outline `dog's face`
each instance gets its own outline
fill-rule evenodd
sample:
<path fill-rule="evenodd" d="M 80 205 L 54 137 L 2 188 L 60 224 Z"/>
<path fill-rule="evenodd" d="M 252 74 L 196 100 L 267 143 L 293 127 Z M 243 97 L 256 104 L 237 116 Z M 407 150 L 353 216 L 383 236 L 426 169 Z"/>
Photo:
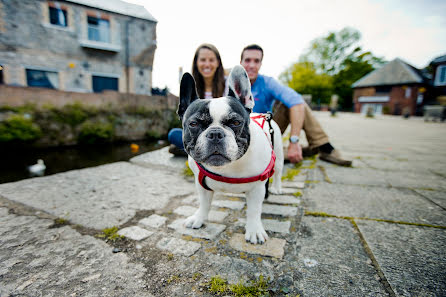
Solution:
<path fill-rule="evenodd" d="M 184 74 L 181 82 L 180 95 L 180 101 L 178 112 L 183 124 L 183 141 L 186 152 L 196 161 L 203 164 L 213 166 L 222 166 L 238 159 L 242 157 L 248 149 L 250 142 L 249 121 L 250 123 L 249 113 L 253 106 L 252 96 L 250 90 L 250 83 L 247 75 L 242 66 L 235 66 L 228 79 L 229 92 L 228 96 L 214 99 L 198 99 L 196 92 L 194 78 L 188 73 Z"/>

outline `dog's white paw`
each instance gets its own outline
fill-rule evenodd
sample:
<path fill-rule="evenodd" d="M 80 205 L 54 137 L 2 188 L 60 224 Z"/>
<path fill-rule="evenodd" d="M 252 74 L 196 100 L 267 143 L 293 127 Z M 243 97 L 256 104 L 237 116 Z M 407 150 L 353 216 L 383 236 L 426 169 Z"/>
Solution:
<path fill-rule="evenodd" d="M 270 186 L 269 191 L 272 194 L 278 195 L 282 194 L 282 190 L 281 188 L 271 187 Z"/>
<path fill-rule="evenodd" d="M 203 223 L 204 223 L 204 219 L 200 218 L 199 216 L 193 215 L 189 217 L 183 223 L 185 227 L 190 228 L 197 229 L 201 227 L 202 227 Z"/>
<path fill-rule="evenodd" d="M 253 244 L 258 244 L 256 243 L 263 244 L 268 238 L 268 236 L 261 223 L 257 224 L 253 224 L 253 226 L 248 227 L 248 225 L 246 226 L 245 239 L 247 241 L 252 243 Z"/>

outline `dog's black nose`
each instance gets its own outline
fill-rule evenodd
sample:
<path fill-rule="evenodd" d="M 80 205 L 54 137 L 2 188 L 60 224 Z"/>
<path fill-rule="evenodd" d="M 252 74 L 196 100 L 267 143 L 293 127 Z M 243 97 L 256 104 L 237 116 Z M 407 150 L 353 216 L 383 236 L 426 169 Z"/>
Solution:
<path fill-rule="evenodd" d="M 212 128 L 207 132 L 206 136 L 210 141 L 215 142 L 219 142 L 225 138 L 225 135 L 223 130 L 219 128 Z"/>

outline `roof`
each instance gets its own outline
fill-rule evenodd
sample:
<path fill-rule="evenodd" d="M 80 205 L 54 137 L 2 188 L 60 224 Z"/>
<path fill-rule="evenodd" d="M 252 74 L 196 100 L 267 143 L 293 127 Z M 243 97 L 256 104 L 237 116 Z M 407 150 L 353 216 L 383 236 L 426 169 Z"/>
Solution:
<path fill-rule="evenodd" d="M 432 60 L 433 61 L 429 64 L 438 64 L 445 63 L 446 61 L 446 55 L 442 55 L 444 56 L 440 56 Z"/>
<path fill-rule="evenodd" d="M 394 85 L 416 83 L 424 83 L 426 79 L 422 75 L 421 71 L 398 58 L 386 64 L 380 68 L 373 71 L 363 77 L 351 85 L 353 88 L 374 86 L 387 85 Z"/>
<path fill-rule="evenodd" d="M 134 4 L 119 0 L 66 0 L 66 1 L 82 5 L 100 9 L 111 12 L 134 17 L 151 21 L 156 22 L 158 21 L 144 8 L 145 7 L 140 5 Z"/>

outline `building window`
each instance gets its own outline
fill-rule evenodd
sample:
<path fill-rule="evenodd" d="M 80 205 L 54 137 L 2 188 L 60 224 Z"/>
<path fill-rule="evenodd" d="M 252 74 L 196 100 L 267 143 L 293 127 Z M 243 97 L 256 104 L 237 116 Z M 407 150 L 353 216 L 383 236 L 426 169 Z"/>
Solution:
<path fill-rule="evenodd" d="M 59 73 L 50 71 L 38 70 L 26 69 L 26 71 L 27 85 L 31 87 L 41 87 L 45 88 L 58 89 L 59 87 L 58 74 Z"/>
<path fill-rule="evenodd" d="M 97 41 L 106 43 L 110 43 L 110 24 L 109 20 L 99 18 L 91 16 L 88 16 L 88 39 L 93 41 Z"/>
<path fill-rule="evenodd" d="M 435 78 L 435 82 L 434 85 L 437 86 L 441 86 L 446 85 L 446 65 L 441 65 L 437 67 Z"/>
<path fill-rule="evenodd" d="M 113 77 L 93 76 L 92 80 L 93 82 L 93 91 L 97 93 L 102 91 L 105 90 L 113 90 L 117 91 L 118 89 L 118 78 Z"/>
<path fill-rule="evenodd" d="M 66 27 L 67 27 L 67 12 L 66 8 L 62 7 L 61 7 L 59 3 L 55 3 L 49 7 L 49 12 L 50 24 Z"/>
<path fill-rule="evenodd" d="M 392 88 L 392 86 L 387 86 L 383 85 L 385 86 L 376 86 L 375 89 L 375 93 L 380 94 L 387 94 L 391 92 Z"/>

